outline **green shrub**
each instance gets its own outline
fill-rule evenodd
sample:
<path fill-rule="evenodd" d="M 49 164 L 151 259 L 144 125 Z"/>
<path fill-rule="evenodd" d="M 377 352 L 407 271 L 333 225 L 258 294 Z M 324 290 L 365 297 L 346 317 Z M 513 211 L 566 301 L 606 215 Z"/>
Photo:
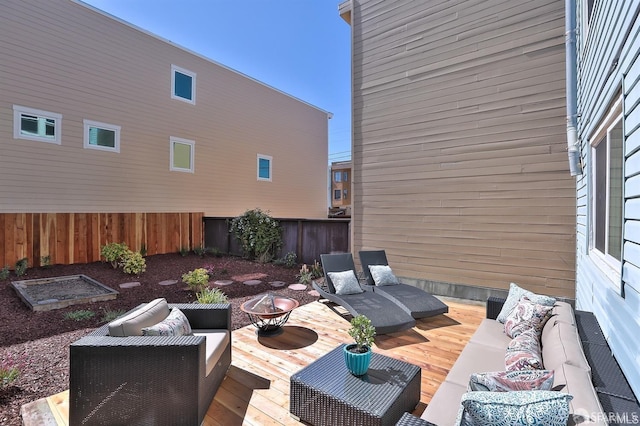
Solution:
<path fill-rule="evenodd" d="M 293 268 L 297 265 L 297 256 L 295 252 L 290 251 L 282 258 L 278 259 L 274 261 L 275 264 L 284 266 L 284 267 L 292 269 Z"/>
<path fill-rule="evenodd" d="M 201 304 L 212 304 L 227 303 L 228 299 L 226 295 L 219 289 L 214 289 L 206 287 L 200 291 L 196 294 L 197 302 Z"/>
<path fill-rule="evenodd" d="M 129 250 L 127 245 L 124 243 L 110 243 L 101 247 L 101 254 L 107 262 L 110 262 L 114 269 L 118 268 L 121 264 L 123 257 L 127 252 Z"/>
<path fill-rule="evenodd" d="M 207 249 L 201 246 L 196 246 L 195 248 L 194 246 L 193 252 L 197 255 L 203 258 L 207 251 Z"/>
<path fill-rule="evenodd" d="M 64 318 L 68 320 L 81 321 L 89 319 L 94 317 L 95 315 L 94 311 L 88 310 L 79 310 L 75 311 L 67 312 L 64 316 Z"/>
<path fill-rule="evenodd" d="M 123 269 L 125 273 L 133 275 L 139 275 L 146 271 L 146 261 L 142 255 L 138 252 L 134 252 L 128 249 L 123 256 L 121 262 Z"/>
<path fill-rule="evenodd" d="M 181 256 L 185 257 L 189 254 L 189 250 L 190 251 L 188 247 L 180 247 L 179 250 L 178 250 Z"/>
<path fill-rule="evenodd" d="M 298 278 L 299 282 L 303 284 L 310 284 L 313 277 L 310 269 L 308 268 L 306 264 L 303 264 L 300 270 L 298 275 L 296 277 Z"/>
<path fill-rule="evenodd" d="M 316 279 L 321 277 L 324 275 L 322 267 L 318 261 L 314 259 L 314 263 L 311 267 L 311 271 L 312 279 Z"/>
<path fill-rule="evenodd" d="M 24 362 L 17 360 L 10 354 L 9 354 L 0 361 L 0 390 L 4 389 L 11 385 L 20 376 L 21 372 Z"/>
<path fill-rule="evenodd" d="M 368 346 L 370 348 L 374 341 L 376 333 L 375 329 L 372 325 L 370 320 L 364 315 L 358 315 L 352 318 L 350 322 L 351 326 L 347 333 L 354 339 L 361 353 L 364 346 Z"/>
<path fill-rule="evenodd" d="M 140 253 L 143 257 L 145 257 L 147 253 L 147 249 L 145 243 L 141 244 Z"/>
<path fill-rule="evenodd" d="M 103 309 L 103 315 L 102 320 L 105 324 L 106 323 L 110 322 L 123 315 L 126 312 L 123 310 L 115 310 L 115 311 L 107 309 Z"/>
<path fill-rule="evenodd" d="M 197 293 L 201 291 L 208 286 L 209 275 L 206 269 L 202 268 L 198 268 L 182 275 L 182 281 L 186 283 L 191 289 Z"/>
<path fill-rule="evenodd" d="M 215 247 L 211 247 L 213 248 L 208 248 L 206 249 L 208 253 L 217 258 L 220 257 L 222 257 L 223 253 L 222 252 L 219 248 Z"/>
<path fill-rule="evenodd" d="M 257 208 L 253 210 L 248 210 L 242 215 L 232 219 L 230 225 L 230 230 L 242 245 L 243 252 L 244 256 L 262 263 L 270 262 L 282 245 L 281 227 L 278 221 L 272 218 L 266 213 Z"/>
<path fill-rule="evenodd" d="M 51 256 L 49 255 L 45 255 L 47 256 L 41 256 L 41 258 L 40 265 L 45 268 L 49 267 L 51 264 Z"/>
<path fill-rule="evenodd" d="M 16 276 L 21 276 L 25 275 L 28 267 L 28 258 L 25 257 L 17 261 L 15 265 L 15 272 Z"/>
<path fill-rule="evenodd" d="M 5 265 L 1 270 L 0 268 L 0 280 L 4 280 L 8 278 L 10 274 L 9 265 Z"/>

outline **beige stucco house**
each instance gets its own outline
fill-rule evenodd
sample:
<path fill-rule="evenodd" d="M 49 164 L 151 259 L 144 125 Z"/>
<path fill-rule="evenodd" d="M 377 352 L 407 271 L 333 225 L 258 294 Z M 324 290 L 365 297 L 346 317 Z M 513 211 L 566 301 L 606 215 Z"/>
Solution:
<path fill-rule="evenodd" d="M 257 206 L 277 217 L 326 218 L 326 196 L 329 113 L 76 0 L 8 0 L 0 2 L 0 214 L 13 214 L 1 220 L 15 224 L 4 229 L 25 247 L 5 261 L 11 263 L 23 255 L 30 256 L 28 227 L 22 214 L 137 213 L 196 213 L 207 216 L 234 216 Z M 73 235 L 74 229 L 63 229 L 60 233 Z"/>

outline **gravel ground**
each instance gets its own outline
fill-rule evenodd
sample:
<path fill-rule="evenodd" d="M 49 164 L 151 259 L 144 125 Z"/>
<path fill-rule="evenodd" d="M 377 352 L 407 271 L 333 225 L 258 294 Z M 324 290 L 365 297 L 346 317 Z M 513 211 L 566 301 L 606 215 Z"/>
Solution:
<path fill-rule="evenodd" d="M 13 384 L 0 390 L 0 424 L 6 426 L 21 426 L 20 407 L 24 404 L 68 389 L 68 345 L 103 323 L 105 314 L 127 310 L 158 297 L 164 297 L 171 303 L 189 303 L 195 300 L 194 294 L 180 280 L 182 274 L 196 268 L 212 266 L 214 271 L 211 281 L 220 280 L 234 280 L 233 284 L 221 288 L 230 299 L 232 306 L 232 326 L 236 329 L 249 324 L 248 318 L 238 307 L 245 301 L 267 291 L 294 298 L 302 305 L 319 299 L 306 291 L 295 291 L 287 288 L 273 289 L 268 283 L 275 281 L 284 281 L 287 285 L 297 282 L 298 267 L 290 269 L 270 264 L 260 264 L 233 257 L 200 257 L 193 255 L 166 254 L 146 257 L 147 271 L 137 278 L 113 269 L 109 264 L 100 262 L 78 265 L 57 265 L 46 268 L 33 268 L 28 270 L 26 275 L 18 278 L 13 275 L 8 279 L 0 281 L 0 360 L 12 359 L 20 363 L 22 374 Z M 84 274 L 120 292 L 115 300 L 71 306 L 57 310 L 37 312 L 32 311 L 24 304 L 10 284 L 11 280 L 23 280 L 71 275 Z M 65 314 L 80 310 L 91 310 L 96 314 L 93 318 L 80 321 L 65 318 Z M 120 284 L 133 281 L 140 282 L 140 286 L 127 289 L 119 288 Z M 252 279 L 262 280 L 262 284 L 250 286 L 241 283 Z M 178 280 L 176 285 L 162 286 L 157 284 L 166 280 Z"/>

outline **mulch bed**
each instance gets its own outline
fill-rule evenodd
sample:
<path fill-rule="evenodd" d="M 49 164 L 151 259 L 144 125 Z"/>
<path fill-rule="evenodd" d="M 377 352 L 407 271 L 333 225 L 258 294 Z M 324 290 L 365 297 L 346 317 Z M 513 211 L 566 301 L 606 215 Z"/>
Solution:
<path fill-rule="evenodd" d="M 229 298 L 232 305 L 232 322 L 234 330 L 250 323 L 246 314 L 240 311 L 239 306 L 256 295 L 267 292 L 294 298 L 302 305 L 315 301 L 318 297 L 306 291 L 289 290 L 288 285 L 295 283 L 299 268 L 286 268 L 272 264 L 261 264 L 234 257 L 200 257 L 192 254 L 185 256 L 177 254 L 147 256 L 147 271 L 137 278 L 112 268 L 110 264 L 100 262 L 72 265 L 55 265 L 50 267 L 27 269 L 27 275 L 0 280 L 0 361 L 11 358 L 22 363 L 22 374 L 12 385 L 0 390 L 0 424 L 8 426 L 21 425 L 19 413 L 21 405 L 68 389 L 68 345 L 93 329 L 105 323 L 104 316 L 117 311 L 126 311 L 158 297 L 165 297 L 169 303 L 193 303 L 196 295 L 181 281 L 181 275 L 196 268 L 213 266 L 211 283 L 217 280 L 234 280 L 233 284 L 219 287 Z M 75 305 L 57 310 L 34 312 L 25 305 L 10 285 L 11 281 L 63 276 L 84 274 L 121 293 L 115 300 Z M 93 318 L 77 321 L 65 318 L 66 313 L 89 309 L 96 314 Z M 140 286 L 129 288 L 120 288 L 120 284 L 140 281 Z M 280 280 L 287 284 L 283 287 L 275 288 L 268 283 Z M 263 283 L 255 285 L 245 285 L 241 282 L 258 279 Z M 175 285 L 158 285 L 166 280 L 177 280 Z"/>

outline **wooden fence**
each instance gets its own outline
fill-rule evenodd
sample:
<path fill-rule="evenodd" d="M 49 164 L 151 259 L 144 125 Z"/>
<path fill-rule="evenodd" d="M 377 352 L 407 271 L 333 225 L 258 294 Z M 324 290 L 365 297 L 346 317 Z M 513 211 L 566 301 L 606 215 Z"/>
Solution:
<path fill-rule="evenodd" d="M 350 252 L 350 219 L 278 219 L 283 229 L 283 246 L 277 257 L 281 257 L 290 251 L 296 253 L 298 262 L 310 264 L 316 260 L 320 261 L 320 254 L 335 252 Z M 205 247 L 214 248 L 222 252 L 237 255 L 242 255 L 241 245 L 229 232 L 229 222 L 232 217 L 204 217 L 204 229 Z"/>
<path fill-rule="evenodd" d="M 203 213 L 0 213 L 0 268 L 7 264 L 12 270 L 17 261 L 23 258 L 28 258 L 29 266 L 40 266 L 42 259 L 48 256 L 50 264 L 88 263 L 100 260 L 100 250 L 103 245 L 114 242 L 124 242 L 133 250 L 138 251 L 144 248 L 147 255 L 161 254 L 179 251 L 180 247 L 191 249 L 203 245 Z"/>

